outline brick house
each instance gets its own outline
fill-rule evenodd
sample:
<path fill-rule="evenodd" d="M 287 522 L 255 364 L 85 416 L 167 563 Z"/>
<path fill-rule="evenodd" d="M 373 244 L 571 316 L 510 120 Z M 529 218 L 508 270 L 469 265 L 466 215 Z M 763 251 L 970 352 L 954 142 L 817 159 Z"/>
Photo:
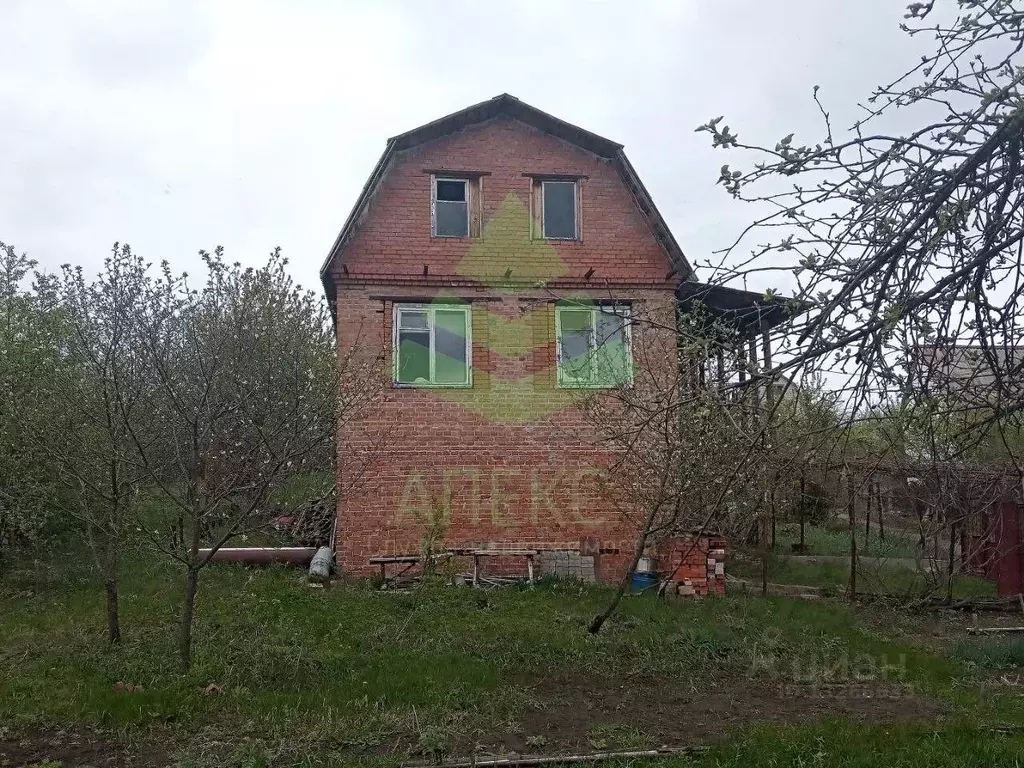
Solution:
<path fill-rule="evenodd" d="M 598 477 L 611 458 L 595 439 L 575 404 L 581 392 L 622 382 L 641 358 L 673 364 L 677 342 L 670 330 L 636 329 L 629 319 L 636 311 L 674 313 L 684 284 L 693 296 L 693 271 L 619 144 L 557 119 L 505 94 L 391 138 L 328 255 L 320 274 L 336 321 L 338 346 L 387 359 L 387 392 L 373 413 L 339 427 L 337 561 L 346 574 L 372 574 L 371 557 L 418 553 L 428 541 L 434 549 L 535 550 L 548 555 L 549 562 L 573 563 L 607 581 L 622 575 L 631 555 L 637 527 L 603 500 Z M 722 545 L 707 541 L 688 571 L 702 582 L 708 551 Z M 754 294 L 737 304 L 733 291 L 723 312 L 745 312 Z M 499 557 L 492 567 L 522 567 Z M 716 563 L 706 568 L 714 582 Z"/>

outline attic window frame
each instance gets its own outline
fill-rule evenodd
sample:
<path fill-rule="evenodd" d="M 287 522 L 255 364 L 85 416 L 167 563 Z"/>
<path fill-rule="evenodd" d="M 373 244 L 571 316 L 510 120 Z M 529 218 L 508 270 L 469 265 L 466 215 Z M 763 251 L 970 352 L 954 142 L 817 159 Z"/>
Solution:
<path fill-rule="evenodd" d="M 529 173 L 524 175 L 531 179 L 531 239 L 555 241 L 564 243 L 579 242 L 583 241 L 582 202 L 582 181 L 588 177 L 584 175 L 574 174 Z M 573 184 L 574 237 L 559 236 L 549 236 L 546 231 L 545 218 L 545 185 L 549 183 Z"/>
<path fill-rule="evenodd" d="M 460 176 L 452 174 L 444 175 L 431 174 L 431 236 L 436 238 L 453 239 L 462 239 L 472 237 L 472 216 L 471 207 L 473 203 L 473 179 L 466 176 Z M 465 192 L 465 217 L 466 221 L 465 234 L 439 234 L 437 226 L 438 222 L 437 207 L 438 202 L 445 202 L 438 200 L 438 182 L 458 182 L 463 184 Z"/>

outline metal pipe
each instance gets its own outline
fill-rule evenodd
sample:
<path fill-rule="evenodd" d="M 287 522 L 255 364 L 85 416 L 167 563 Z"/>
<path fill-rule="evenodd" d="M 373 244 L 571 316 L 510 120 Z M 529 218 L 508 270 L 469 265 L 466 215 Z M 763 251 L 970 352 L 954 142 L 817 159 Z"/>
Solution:
<path fill-rule="evenodd" d="M 209 562 L 230 562 L 260 565 L 281 564 L 308 566 L 316 551 L 316 547 L 222 547 L 212 554 Z M 210 549 L 199 549 L 199 555 L 200 561 L 210 555 Z"/>

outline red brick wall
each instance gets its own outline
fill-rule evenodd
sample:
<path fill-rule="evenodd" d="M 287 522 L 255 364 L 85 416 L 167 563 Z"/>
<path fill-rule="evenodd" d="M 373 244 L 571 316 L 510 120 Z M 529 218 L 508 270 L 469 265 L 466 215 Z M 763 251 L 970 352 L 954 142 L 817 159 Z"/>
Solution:
<path fill-rule="evenodd" d="M 671 314 L 675 279 L 665 279 L 671 267 L 610 163 L 517 122 L 499 119 L 400 154 L 343 255 L 347 276 L 336 266 L 339 350 L 355 345 L 368 357 L 391 346 L 394 300 L 452 295 L 472 300 L 473 386 L 469 389 L 388 388 L 373 411 L 339 429 L 339 562 L 346 573 L 360 575 L 373 572 L 367 561 L 372 555 L 418 553 L 432 525 L 444 545 L 578 549 L 584 536 L 601 542 L 600 577 L 620 576 L 632 550 L 637 516 L 610 506 L 602 492 L 599 471 L 612 460 L 575 405 L 581 392 L 555 386 L 555 298 L 576 297 L 632 302 L 634 316 Z M 424 168 L 490 172 L 482 181 L 482 237 L 456 239 L 430 237 L 430 176 Z M 530 240 L 530 181 L 523 173 L 581 173 L 581 242 Z M 674 337 L 670 332 L 640 324 L 634 328 L 634 358 L 673 361 Z"/>
<path fill-rule="evenodd" d="M 342 258 L 352 274 L 361 277 L 379 276 L 419 280 L 425 263 L 432 275 L 466 276 L 465 259 L 475 244 L 479 259 L 488 263 L 487 275 L 502 275 L 510 265 L 515 279 L 533 271 L 541 277 L 580 277 L 593 266 L 593 280 L 620 279 L 668 287 L 665 276 L 671 267 L 612 163 L 511 119 L 499 118 L 399 153 Z M 441 168 L 490 173 L 481 179 L 484 238 L 433 238 L 430 225 L 431 195 L 429 170 Z M 581 241 L 531 241 L 529 223 L 531 179 L 522 174 L 543 172 L 586 175 L 581 182 Z M 548 249 L 552 244 L 559 255 L 561 274 L 552 275 Z M 500 226 L 501 232 L 488 231 L 488 224 Z"/>

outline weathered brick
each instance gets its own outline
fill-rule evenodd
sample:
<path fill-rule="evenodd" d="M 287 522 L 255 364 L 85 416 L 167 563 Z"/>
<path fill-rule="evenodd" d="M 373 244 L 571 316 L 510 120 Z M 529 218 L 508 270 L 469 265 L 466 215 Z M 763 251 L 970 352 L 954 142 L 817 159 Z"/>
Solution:
<path fill-rule="evenodd" d="M 420 552 L 433 514 L 443 509 L 436 532 L 446 547 L 503 546 L 578 550 L 584 541 L 590 564 L 560 559 L 543 562 L 588 579 L 596 565 L 598 579 L 616 579 L 623 573 L 633 548 L 637 525 L 605 500 L 594 471 L 614 460 L 555 378 L 555 296 L 634 302 L 635 311 L 670 311 L 678 277 L 612 163 L 510 118 L 498 118 L 399 153 L 331 275 L 337 288 L 338 343 L 342 351 L 355 344 L 364 358 L 390 352 L 394 298 L 431 298 L 445 295 L 472 298 L 473 386 L 470 390 L 390 388 L 374 411 L 338 427 L 339 524 L 337 535 L 338 559 L 347 574 L 369 574 L 371 555 Z M 432 238 L 430 167 L 486 172 L 481 189 L 482 237 Z M 579 175 L 581 241 L 542 241 L 530 239 L 531 181 L 524 172 Z M 634 330 L 634 359 L 672 361 L 675 340 L 668 331 L 643 328 Z M 486 567 L 523 570 L 521 558 L 502 558 Z"/>

